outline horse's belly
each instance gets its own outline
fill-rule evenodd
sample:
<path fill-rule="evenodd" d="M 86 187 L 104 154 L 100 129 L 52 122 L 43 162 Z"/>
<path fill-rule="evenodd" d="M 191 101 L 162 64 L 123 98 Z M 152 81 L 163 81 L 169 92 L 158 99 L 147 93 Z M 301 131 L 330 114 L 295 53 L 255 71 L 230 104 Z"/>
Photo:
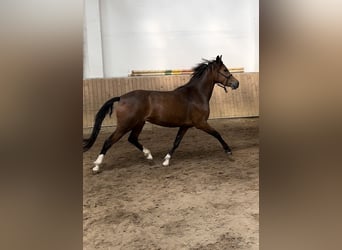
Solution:
<path fill-rule="evenodd" d="M 191 122 L 189 121 L 180 121 L 182 122 L 176 121 L 172 121 L 168 120 L 158 119 L 148 118 L 147 121 L 154 124 L 166 127 L 172 127 L 189 126 L 193 126 Z"/>
<path fill-rule="evenodd" d="M 149 103 L 150 111 L 148 116 L 146 120 L 152 123 L 163 126 L 175 127 L 184 126 L 192 126 L 192 120 L 189 113 L 189 102 L 187 98 L 172 91 L 169 92 L 151 92 L 151 95 L 149 97 Z"/>
<path fill-rule="evenodd" d="M 167 110 L 163 110 L 163 109 L 158 108 L 153 110 L 152 111 L 146 120 L 154 124 L 171 127 L 187 126 L 191 126 L 192 124 L 191 120 L 189 118 L 186 111 L 178 111 L 174 109 Z"/>

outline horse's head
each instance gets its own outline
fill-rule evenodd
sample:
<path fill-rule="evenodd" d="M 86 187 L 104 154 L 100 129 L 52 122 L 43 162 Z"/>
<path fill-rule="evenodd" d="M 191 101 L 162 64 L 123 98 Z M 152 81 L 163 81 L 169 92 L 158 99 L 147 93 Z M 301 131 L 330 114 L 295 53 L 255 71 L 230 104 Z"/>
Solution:
<path fill-rule="evenodd" d="M 239 81 L 232 75 L 222 61 L 222 54 L 221 56 L 217 56 L 215 62 L 215 70 L 213 71 L 214 75 L 214 79 L 215 83 L 217 83 L 222 87 L 230 87 L 233 89 L 239 88 L 238 87 L 239 85 Z"/>

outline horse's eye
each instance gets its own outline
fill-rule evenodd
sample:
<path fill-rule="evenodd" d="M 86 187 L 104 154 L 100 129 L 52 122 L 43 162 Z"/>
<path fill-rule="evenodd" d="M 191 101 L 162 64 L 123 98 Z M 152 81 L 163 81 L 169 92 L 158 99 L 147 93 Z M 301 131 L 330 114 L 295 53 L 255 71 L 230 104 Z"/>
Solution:
<path fill-rule="evenodd" d="M 224 72 L 228 72 L 228 69 L 224 69 Z"/>

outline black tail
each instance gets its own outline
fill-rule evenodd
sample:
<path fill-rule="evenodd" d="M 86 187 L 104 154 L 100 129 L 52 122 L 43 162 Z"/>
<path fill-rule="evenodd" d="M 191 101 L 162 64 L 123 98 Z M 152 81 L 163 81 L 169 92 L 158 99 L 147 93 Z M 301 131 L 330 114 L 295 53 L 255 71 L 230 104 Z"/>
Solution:
<path fill-rule="evenodd" d="M 114 102 L 116 102 L 120 100 L 120 97 L 115 97 L 102 104 L 104 105 L 100 108 L 95 117 L 95 121 L 93 129 L 91 135 L 88 139 L 83 139 L 83 152 L 89 150 L 96 140 L 97 137 L 100 131 L 102 123 L 107 114 L 109 113 L 109 116 L 111 116 L 113 110 L 113 106 Z"/>

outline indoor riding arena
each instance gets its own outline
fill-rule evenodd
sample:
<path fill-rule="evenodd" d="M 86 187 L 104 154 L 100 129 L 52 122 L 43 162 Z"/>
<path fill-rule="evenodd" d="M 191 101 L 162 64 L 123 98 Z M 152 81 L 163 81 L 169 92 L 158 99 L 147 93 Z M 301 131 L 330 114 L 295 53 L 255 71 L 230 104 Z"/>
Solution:
<path fill-rule="evenodd" d="M 189 130 L 171 160 L 170 166 L 163 167 L 162 162 L 165 155 L 170 149 L 177 133 L 177 128 L 166 128 L 146 123 L 140 137 L 141 143 L 150 149 L 154 158 L 152 165 L 145 159 L 144 155 L 128 142 L 126 135 L 109 150 L 102 166 L 102 172 L 96 175 L 92 173 L 93 162 L 99 153 L 104 141 L 115 129 L 115 115 L 111 118 L 107 117 L 104 121 L 102 130 L 95 144 L 89 151 L 84 153 L 83 172 L 83 209 L 84 231 L 84 249 L 258 249 L 259 191 L 258 165 L 259 155 L 258 124 L 258 96 L 259 82 L 258 73 L 233 73 L 240 83 L 240 87 L 234 91 L 229 89 L 227 94 L 221 87 L 215 87 L 210 103 L 211 111 L 209 122 L 222 136 L 232 148 L 233 154 L 231 158 L 227 156 L 216 139 L 200 130 L 193 128 Z M 106 100 L 113 96 L 118 96 L 134 89 L 170 90 L 185 83 L 191 76 L 183 75 L 145 77 L 147 76 L 88 80 L 84 80 L 84 138 L 89 136 L 95 113 Z"/>
<path fill-rule="evenodd" d="M 186 1 L 182 0 L 144 0 L 134 1 L 84 0 L 84 34 L 83 124 L 83 148 L 90 149 L 83 153 L 83 248 L 87 250 L 99 249 L 112 250 L 198 250 L 259 249 L 259 45 L 259 1 L 207 0 Z M 126 102 L 117 98 L 133 90 L 171 91 L 185 84 L 198 74 L 201 78 L 201 85 L 193 84 L 198 80 L 190 81 L 191 85 L 172 93 L 172 105 L 161 98 L 170 94 L 154 93 L 159 101 L 153 105 L 154 110 L 164 110 L 168 118 L 167 123 L 187 124 L 182 131 L 187 131 L 183 138 L 179 139 L 178 127 L 162 127 L 151 123 L 166 125 L 165 120 L 148 119 L 147 102 Z M 95 143 L 89 139 L 93 129 L 95 116 L 104 103 L 110 99 L 115 100 L 112 116 L 106 115 Z M 126 134 L 105 153 L 101 150 L 105 141 L 115 130 L 119 124 L 120 132 L 111 138 L 114 143 L 129 127 L 135 134 L 128 140 L 130 133 Z M 181 142 L 169 161 L 176 136 Z M 144 109 L 144 115 L 130 112 L 133 108 Z M 206 124 L 208 99 L 210 99 L 210 116 Z M 137 134 L 146 119 L 151 122 L 146 122 L 137 142 Z M 171 119 L 185 114 L 187 118 L 180 121 Z M 107 103 L 101 114 L 111 113 Z M 127 117 L 125 124 L 124 130 L 121 117 Z M 202 119 L 194 119 L 195 115 L 202 114 Z M 185 112 L 183 107 L 191 107 L 191 111 Z M 132 123 L 131 117 L 142 119 Z M 199 125 L 186 130 L 197 121 Z M 116 112 L 122 114 L 117 121 Z M 232 152 L 229 156 L 229 146 Z"/>

